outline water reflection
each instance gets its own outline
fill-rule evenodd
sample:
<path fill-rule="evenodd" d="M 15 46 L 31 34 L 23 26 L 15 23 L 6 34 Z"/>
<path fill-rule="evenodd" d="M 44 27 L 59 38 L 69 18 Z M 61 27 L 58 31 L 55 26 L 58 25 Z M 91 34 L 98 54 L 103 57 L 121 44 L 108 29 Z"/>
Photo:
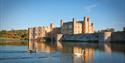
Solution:
<path fill-rule="evenodd" d="M 97 50 L 102 51 L 104 53 L 106 54 L 104 54 L 103 55 L 107 54 L 105 55 L 108 57 L 107 55 L 110 55 L 111 57 L 113 50 L 116 50 L 117 52 L 116 48 L 118 47 L 114 46 L 113 45 L 115 44 L 105 43 L 98 44 L 96 43 L 67 43 L 59 42 L 55 42 L 55 44 L 46 42 L 33 41 L 29 42 L 29 50 L 31 50 L 37 52 L 45 52 L 47 53 L 56 52 L 54 53 L 58 52 L 60 53 L 60 57 L 59 55 L 61 63 L 69 63 L 64 61 L 67 61 L 66 57 L 67 58 L 69 59 L 69 62 L 74 63 L 94 63 L 94 60 L 98 58 L 93 54 L 99 53 L 97 51 Z M 122 52 L 124 51 L 125 53 L 125 48 L 123 47 L 122 46 L 123 51 Z M 53 59 L 55 56 L 52 56 Z M 96 53 L 95 51 L 96 48 Z M 120 49 L 119 47 L 118 49 Z"/>
<path fill-rule="evenodd" d="M 85 48 L 77 47 L 73 47 L 73 52 L 75 56 L 73 57 L 74 63 L 84 63 L 82 62 L 87 63 L 91 60 L 92 63 L 94 53 L 94 49 L 92 48 Z"/>
<path fill-rule="evenodd" d="M 29 41 L 29 46 L 24 45 L 20 46 L 22 45 L 17 46 L 19 45 L 12 45 L 12 44 L 10 45 L 4 44 L 1 46 L 0 47 L 0 63 L 23 63 L 21 62 L 26 63 L 32 62 L 35 63 L 125 63 L 125 44 L 106 43 L 83 43 L 67 42 L 44 42 L 32 40 L 33 41 Z M 29 52 L 27 52 L 27 47 L 30 52 L 30 55 Z M 15 42 L 14 44 L 16 44 Z"/>
<path fill-rule="evenodd" d="M 56 46 L 52 44 L 47 44 L 44 42 L 42 42 L 33 40 L 29 42 L 29 49 L 30 51 L 39 52 L 46 52 L 47 53 L 54 52 L 56 48 Z"/>
<path fill-rule="evenodd" d="M 64 60 L 65 62 L 65 57 L 63 56 L 66 56 L 66 53 L 70 53 L 70 57 L 71 55 L 70 60 L 72 60 L 73 63 L 80 63 L 85 62 L 83 63 L 88 63 L 89 60 L 93 60 L 94 50 L 95 49 L 91 47 L 85 48 L 86 47 L 81 47 L 80 44 L 75 45 L 77 44 L 65 44 L 64 46 L 64 43 L 58 42 L 55 43 L 57 44 L 53 44 L 49 43 L 50 44 L 43 42 L 31 41 L 33 42 L 29 42 L 29 50 L 31 50 L 37 52 L 44 52 L 48 53 L 55 52 L 57 50 L 59 50 L 60 51 L 62 55 L 61 56 L 62 63 L 63 63 Z"/>
<path fill-rule="evenodd" d="M 110 43 L 104 43 L 104 50 L 107 54 L 111 55 L 112 52 L 111 45 Z"/>
<path fill-rule="evenodd" d="M 93 54 L 96 54 L 97 52 L 97 50 L 102 51 L 104 53 L 106 54 L 102 54 L 104 55 L 107 54 L 105 55 L 110 55 L 112 58 L 111 54 L 112 56 L 112 52 L 117 51 L 116 49 L 121 49 L 124 51 L 121 51 L 125 53 L 125 49 L 124 44 L 121 48 L 117 48 L 115 43 L 115 47 L 114 44 L 106 43 L 100 43 L 102 44 L 94 43 L 67 43 L 59 42 L 55 42 L 55 44 L 51 43 L 41 42 L 36 41 L 32 42 L 29 42 L 29 50 L 32 50 L 36 52 L 44 52 L 49 53 L 54 52 L 58 52 L 62 55 L 59 56 L 60 58 L 61 63 L 69 63 L 64 61 L 67 61 L 66 57 L 67 58 L 69 59 L 69 62 L 74 63 L 94 63 L 94 60 L 98 58 Z M 96 49 L 96 53 L 95 51 Z M 52 58 L 54 58 L 53 56 Z"/>

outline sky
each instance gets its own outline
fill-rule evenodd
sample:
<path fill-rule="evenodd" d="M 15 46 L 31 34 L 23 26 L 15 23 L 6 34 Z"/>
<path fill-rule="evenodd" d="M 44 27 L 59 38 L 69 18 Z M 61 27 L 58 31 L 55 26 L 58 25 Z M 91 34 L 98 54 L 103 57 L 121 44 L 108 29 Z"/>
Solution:
<path fill-rule="evenodd" d="M 65 23 L 66 22 L 72 21 L 72 18 L 74 18 L 77 20 L 83 20 L 84 16 L 89 16 L 92 23 L 94 23 L 95 31 L 108 28 L 113 28 L 116 30 L 122 30 L 125 25 L 125 0 L 0 0 L 0 30 L 4 30 L 19 29 L 26 29 L 29 27 L 47 26 L 51 23 L 56 23 L 54 24 L 58 27 L 60 27 L 60 20 L 63 19 Z"/>

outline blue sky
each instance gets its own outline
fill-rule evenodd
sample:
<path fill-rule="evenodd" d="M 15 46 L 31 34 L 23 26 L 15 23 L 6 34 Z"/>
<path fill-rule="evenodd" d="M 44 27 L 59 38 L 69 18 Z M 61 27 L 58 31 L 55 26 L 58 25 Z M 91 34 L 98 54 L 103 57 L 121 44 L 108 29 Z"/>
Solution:
<path fill-rule="evenodd" d="M 97 30 L 109 28 L 115 28 L 117 30 L 122 30 L 123 27 L 125 27 L 125 0 L 0 0 L 0 30 L 4 30 L 19 29 L 27 29 L 28 27 L 41 26 L 46 26 L 50 24 L 51 23 L 56 23 L 54 24 L 58 27 L 60 27 L 60 20 L 63 19 L 64 19 L 65 22 L 71 21 L 73 17 L 77 20 L 83 20 L 83 17 L 86 16 L 90 16 L 91 22 L 95 23 L 94 24 L 95 30 Z"/>

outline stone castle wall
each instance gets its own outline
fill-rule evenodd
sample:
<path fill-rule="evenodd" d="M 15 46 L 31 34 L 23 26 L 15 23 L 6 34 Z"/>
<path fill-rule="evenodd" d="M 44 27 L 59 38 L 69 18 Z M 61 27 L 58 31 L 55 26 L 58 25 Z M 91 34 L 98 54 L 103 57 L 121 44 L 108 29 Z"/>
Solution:
<path fill-rule="evenodd" d="M 84 34 L 64 34 L 61 39 L 63 41 L 92 41 L 105 42 L 117 42 L 117 41 L 121 42 L 125 42 L 125 32 L 101 32 L 103 33 L 98 33 Z"/>
<path fill-rule="evenodd" d="M 111 37 L 111 41 L 125 41 L 125 32 L 113 32 Z"/>
<path fill-rule="evenodd" d="M 111 36 L 112 32 L 100 32 L 102 33 L 98 33 L 98 41 L 101 42 L 107 42 L 111 41 Z"/>
<path fill-rule="evenodd" d="M 63 41 L 98 41 L 98 34 L 93 33 L 91 34 L 73 34 L 75 35 L 67 34 L 63 35 L 62 40 Z"/>

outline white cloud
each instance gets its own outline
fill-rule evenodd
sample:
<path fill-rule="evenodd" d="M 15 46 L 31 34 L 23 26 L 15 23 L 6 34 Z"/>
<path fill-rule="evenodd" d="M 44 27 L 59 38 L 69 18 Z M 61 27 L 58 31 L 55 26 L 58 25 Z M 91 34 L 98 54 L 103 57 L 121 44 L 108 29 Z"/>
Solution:
<path fill-rule="evenodd" d="M 97 5 L 87 5 L 89 6 L 85 6 L 84 9 L 86 12 L 90 12 L 95 8 L 96 8 Z"/>

